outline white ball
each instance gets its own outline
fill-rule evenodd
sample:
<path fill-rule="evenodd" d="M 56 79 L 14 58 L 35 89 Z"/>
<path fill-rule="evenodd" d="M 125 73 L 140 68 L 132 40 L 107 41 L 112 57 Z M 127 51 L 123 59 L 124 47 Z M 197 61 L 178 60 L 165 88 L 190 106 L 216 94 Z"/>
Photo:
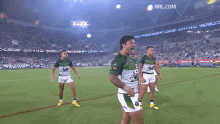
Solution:
<path fill-rule="evenodd" d="M 147 11 L 152 11 L 153 9 L 153 5 L 151 4 L 147 6 Z"/>
<path fill-rule="evenodd" d="M 87 37 L 90 38 L 91 38 L 91 34 L 87 34 Z"/>
<path fill-rule="evenodd" d="M 121 7 L 120 3 L 119 5 L 118 3 L 116 6 L 117 9 L 120 9 Z"/>

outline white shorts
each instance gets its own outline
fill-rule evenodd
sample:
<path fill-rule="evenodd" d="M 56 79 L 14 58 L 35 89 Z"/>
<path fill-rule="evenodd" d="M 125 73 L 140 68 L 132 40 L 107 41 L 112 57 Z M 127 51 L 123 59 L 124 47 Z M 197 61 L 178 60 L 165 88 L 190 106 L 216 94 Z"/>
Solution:
<path fill-rule="evenodd" d="M 71 75 L 67 76 L 59 76 L 58 78 L 58 82 L 61 83 L 68 83 L 73 82 L 73 80 L 71 76 Z"/>
<path fill-rule="evenodd" d="M 145 82 L 140 84 L 145 84 L 154 83 L 156 81 L 156 77 L 155 74 L 147 74 L 143 73 L 143 77 L 145 80 Z"/>
<path fill-rule="evenodd" d="M 134 97 L 129 97 L 128 94 L 117 93 L 119 94 L 117 94 L 118 98 L 118 99 L 121 104 L 121 105 L 125 112 L 135 112 L 141 110 L 140 105 L 138 99 L 138 93 L 135 94 Z"/>

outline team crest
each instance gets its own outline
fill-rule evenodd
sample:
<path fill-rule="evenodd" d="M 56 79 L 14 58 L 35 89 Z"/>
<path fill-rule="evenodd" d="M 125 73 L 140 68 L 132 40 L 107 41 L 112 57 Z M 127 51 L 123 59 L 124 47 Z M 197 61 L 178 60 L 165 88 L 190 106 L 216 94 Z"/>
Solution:
<path fill-rule="evenodd" d="M 117 63 L 115 61 L 112 65 L 116 67 L 117 65 Z"/>
<path fill-rule="evenodd" d="M 117 68 L 115 67 L 111 67 L 111 70 L 117 70 Z"/>
<path fill-rule="evenodd" d="M 135 103 L 136 106 L 139 106 L 139 102 L 137 100 Z"/>
<path fill-rule="evenodd" d="M 111 70 L 117 70 L 117 66 L 116 68 L 117 64 L 115 61 L 112 65 Z"/>
<path fill-rule="evenodd" d="M 152 65 L 156 62 L 152 60 L 148 62 L 150 63 L 148 64 Z"/>
<path fill-rule="evenodd" d="M 149 61 L 148 60 L 144 61 L 148 64 L 149 64 Z"/>

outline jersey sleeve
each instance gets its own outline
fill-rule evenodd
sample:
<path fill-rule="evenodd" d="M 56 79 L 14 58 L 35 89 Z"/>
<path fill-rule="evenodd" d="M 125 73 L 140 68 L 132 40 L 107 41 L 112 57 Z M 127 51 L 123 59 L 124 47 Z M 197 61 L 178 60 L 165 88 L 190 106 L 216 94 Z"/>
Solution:
<path fill-rule="evenodd" d="M 122 64 L 120 60 L 115 59 L 115 60 L 112 61 L 110 70 L 110 74 L 114 74 L 118 76 L 122 68 Z"/>
<path fill-rule="evenodd" d="M 139 62 L 136 58 L 135 62 L 136 60 L 136 64 L 139 64 Z"/>
<path fill-rule="evenodd" d="M 154 58 L 155 62 L 154 64 L 157 64 L 156 58 Z"/>
<path fill-rule="evenodd" d="M 70 63 L 70 67 L 74 66 L 73 65 L 72 60 Z"/>
<path fill-rule="evenodd" d="M 55 68 L 59 67 L 59 63 L 58 60 L 57 60 L 54 65 L 54 67 L 57 67 Z"/>
<path fill-rule="evenodd" d="M 143 64 L 144 64 L 145 58 L 146 57 L 142 57 L 140 62 L 138 63 Z"/>

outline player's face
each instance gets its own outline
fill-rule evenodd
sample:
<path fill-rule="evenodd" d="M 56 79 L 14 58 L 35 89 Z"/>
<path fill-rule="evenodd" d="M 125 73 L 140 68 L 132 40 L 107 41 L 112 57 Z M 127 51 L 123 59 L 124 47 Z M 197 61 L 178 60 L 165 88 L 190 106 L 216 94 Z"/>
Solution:
<path fill-rule="evenodd" d="M 68 57 L 68 53 L 66 51 L 62 53 L 62 58 L 67 58 Z"/>
<path fill-rule="evenodd" d="M 136 55 L 135 54 L 134 59 L 137 59 L 138 57 L 138 55 Z"/>
<path fill-rule="evenodd" d="M 149 48 L 147 51 L 148 54 L 152 56 L 154 55 L 154 49 L 153 48 Z"/>
<path fill-rule="evenodd" d="M 135 41 L 136 40 L 132 39 L 128 41 L 127 41 L 124 47 L 125 47 L 126 51 L 126 54 L 131 55 L 132 54 L 132 50 L 134 50 L 135 46 Z"/>

